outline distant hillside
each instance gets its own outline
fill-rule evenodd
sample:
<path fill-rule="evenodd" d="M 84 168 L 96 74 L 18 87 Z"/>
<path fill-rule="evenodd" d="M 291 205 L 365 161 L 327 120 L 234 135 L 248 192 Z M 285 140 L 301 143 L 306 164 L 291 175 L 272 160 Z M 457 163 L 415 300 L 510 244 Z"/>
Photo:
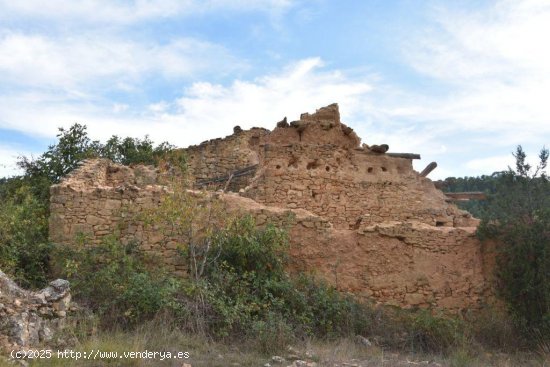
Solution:
<path fill-rule="evenodd" d="M 444 180 L 439 180 L 434 182 L 436 186 L 445 192 L 472 192 L 476 191 L 483 192 L 487 194 L 494 194 L 496 191 L 496 182 L 501 173 L 500 172 L 496 172 L 491 175 L 483 175 L 479 177 L 449 177 Z M 481 218 L 486 207 L 487 201 L 473 200 L 455 203 L 461 208 L 468 211 L 477 218 Z"/>

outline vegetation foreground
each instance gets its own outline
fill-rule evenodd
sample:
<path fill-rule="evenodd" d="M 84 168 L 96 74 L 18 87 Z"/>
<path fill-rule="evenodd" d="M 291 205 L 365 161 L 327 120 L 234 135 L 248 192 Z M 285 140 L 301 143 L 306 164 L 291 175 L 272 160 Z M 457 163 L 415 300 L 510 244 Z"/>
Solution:
<path fill-rule="evenodd" d="M 189 352 L 189 358 L 176 361 L 172 359 L 105 358 L 98 361 L 55 358 L 33 362 L 37 365 L 121 365 L 135 366 L 158 365 L 227 366 L 300 365 L 296 359 L 323 366 L 399 366 L 415 365 L 440 366 L 545 366 L 550 364 L 550 182 L 545 173 L 549 150 L 541 150 L 539 165 L 532 171 L 520 146 L 516 152 L 516 168 L 483 177 L 445 180 L 451 190 L 471 189 L 471 185 L 488 193 L 489 201 L 469 206 L 469 210 L 482 219 L 478 234 L 480 238 L 497 240 L 499 244 L 496 273 L 497 287 L 506 307 L 456 315 L 435 314 L 426 310 L 404 310 L 362 303 L 307 274 L 288 274 L 285 269 L 288 240 L 285 230 L 270 225 L 258 229 L 251 217 L 230 217 L 207 195 L 190 196 L 185 190 L 185 159 L 167 143 L 156 147 L 148 140 L 112 138 L 105 144 L 89 140 L 85 126 L 75 124 L 70 130 L 60 130 L 59 142 L 35 160 L 21 159 L 20 164 L 25 171 L 24 176 L 0 180 L 0 264 L 0 268 L 25 287 L 40 287 L 55 276 L 70 280 L 74 298 L 81 307 L 73 313 L 70 327 L 56 337 L 52 349 L 81 351 L 126 352 L 158 351 Z M 155 258 L 144 255 L 137 243 L 121 243 L 115 233 L 99 246 L 87 246 L 87 238 L 80 236 L 70 248 L 48 243 L 49 186 L 57 182 L 86 158 L 99 156 L 126 164 L 142 163 L 181 168 L 180 179 L 171 182 L 173 194 L 165 199 L 160 207 L 141 218 L 151 225 L 168 228 L 182 239 L 178 252 L 188 264 L 189 276 L 182 278 L 166 272 Z"/>

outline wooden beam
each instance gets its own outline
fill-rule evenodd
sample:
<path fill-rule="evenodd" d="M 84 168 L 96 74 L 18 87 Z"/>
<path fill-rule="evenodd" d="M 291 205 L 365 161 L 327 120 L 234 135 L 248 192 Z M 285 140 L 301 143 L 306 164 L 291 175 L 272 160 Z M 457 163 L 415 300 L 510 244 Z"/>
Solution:
<path fill-rule="evenodd" d="M 414 159 L 421 159 L 421 158 L 420 154 L 410 153 L 386 153 L 386 155 L 393 157 L 399 158 Z"/>
<path fill-rule="evenodd" d="M 483 192 L 446 192 L 444 193 L 450 200 L 451 201 L 458 201 L 479 200 L 486 200 L 487 198 L 485 193 Z"/>
<path fill-rule="evenodd" d="M 437 167 L 437 163 L 436 162 L 432 162 L 428 164 L 420 174 L 420 176 L 425 177 L 430 173 Z"/>
<path fill-rule="evenodd" d="M 255 171 L 259 164 L 257 164 L 250 166 L 231 172 L 229 175 L 216 177 L 202 180 L 195 182 L 195 186 L 199 187 L 211 184 L 230 181 L 234 178 L 243 176 L 248 175 L 255 172 Z"/>

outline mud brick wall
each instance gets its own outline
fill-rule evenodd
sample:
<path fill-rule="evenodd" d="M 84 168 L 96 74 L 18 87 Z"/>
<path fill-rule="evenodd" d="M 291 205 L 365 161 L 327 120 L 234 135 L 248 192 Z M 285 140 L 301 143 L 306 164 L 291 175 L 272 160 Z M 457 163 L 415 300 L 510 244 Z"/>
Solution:
<path fill-rule="evenodd" d="M 187 155 L 190 173 L 197 183 L 203 183 L 218 178 L 228 177 L 233 173 L 244 168 L 257 165 L 260 159 L 258 151 L 261 143 L 269 131 L 261 128 L 254 128 L 252 129 L 238 132 L 223 139 L 215 139 L 203 142 L 199 145 L 189 147 L 184 150 Z M 247 186 L 247 185 L 254 176 L 254 172 L 248 175 L 233 178 L 230 183 L 232 191 L 236 191 Z M 221 180 L 216 182 L 212 182 L 207 185 L 211 190 L 223 189 L 228 180 Z"/>
<path fill-rule="evenodd" d="M 302 209 L 285 209 L 262 205 L 251 199 L 230 193 L 221 196 L 231 210 L 237 210 L 253 215 L 259 225 L 273 223 L 288 229 L 291 241 L 290 254 L 290 270 L 297 272 L 305 271 L 322 278 L 342 291 L 352 293 L 360 297 L 382 303 L 408 308 L 414 307 L 444 309 L 454 312 L 479 308 L 495 299 L 489 282 L 492 267 L 487 265 L 489 254 L 484 254 L 474 233 L 475 228 L 436 227 L 419 222 L 386 222 L 368 226 L 363 224 L 356 230 L 335 229 L 329 220 Z"/>
<path fill-rule="evenodd" d="M 378 223 L 386 221 L 403 221 L 412 219 L 436 226 L 474 226 L 478 223 L 468 214 L 445 202 L 445 197 L 429 180 L 421 177 L 413 170 L 411 160 L 366 152 L 360 149 L 349 150 L 332 145 L 293 145 L 279 146 L 265 145 L 262 164 L 263 168 L 262 174 L 247 191 L 244 195 L 266 205 L 305 209 L 329 219 L 337 229 L 355 229 L 363 223 Z"/>
<path fill-rule="evenodd" d="M 440 308 L 455 311 L 478 307 L 494 298 L 491 283 L 494 260 L 489 253 L 481 252 L 482 245 L 474 235 L 478 220 L 449 202 L 428 178 L 422 177 L 412 168 L 412 159 L 395 157 L 372 151 L 367 145 L 359 146 L 360 140 L 350 128 L 340 122 L 338 106 L 330 105 L 312 114 L 303 114 L 299 120 L 288 123 L 283 119 L 273 131 L 255 128 L 236 133 L 223 139 L 214 139 L 186 149 L 192 181 L 210 190 L 228 189 L 226 193 L 216 194 L 227 206 L 228 210 L 252 214 L 260 227 L 269 222 L 288 228 L 291 241 L 289 270 L 314 273 L 342 290 L 382 303 L 408 307 Z M 143 225 L 142 214 L 155 207 L 168 192 L 159 179 L 162 175 L 150 166 L 123 167 L 104 160 L 93 160 L 87 162 L 59 184 L 51 187 L 50 237 L 53 242 L 71 244 L 79 232 L 88 235 L 90 245 L 100 243 L 105 236 L 116 233 L 125 241 L 137 241 L 145 251 L 158 255 L 179 274 L 186 274 L 185 266 L 177 255 L 176 240 L 165 235 L 162 230 Z M 248 173 L 226 182 L 230 174 L 244 170 Z"/>

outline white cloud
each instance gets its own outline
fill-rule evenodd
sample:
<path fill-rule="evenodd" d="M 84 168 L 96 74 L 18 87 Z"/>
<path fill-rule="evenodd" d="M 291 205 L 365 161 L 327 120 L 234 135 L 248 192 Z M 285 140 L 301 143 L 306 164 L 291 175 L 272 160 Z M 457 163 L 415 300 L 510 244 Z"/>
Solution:
<path fill-rule="evenodd" d="M 424 160 L 441 162 L 433 177 L 438 177 L 442 174 L 465 175 L 488 174 L 505 168 L 514 159 L 509 152 L 519 143 L 532 152 L 550 143 L 550 105 L 547 100 L 550 90 L 550 49 L 546 47 L 550 26 L 550 5 L 549 1 L 523 0 L 517 1 L 505 0 L 494 3 L 487 9 L 463 10 L 457 5 L 449 4 L 434 11 L 435 24 L 422 28 L 420 32 L 405 37 L 404 59 L 422 78 L 423 85 L 430 86 L 424 90 L 394 88 L 381 93 L 377 89 L 379 120 L 392 122 L 393 135 L 387 130 L 378 132 L 380 139 L 385 139 L 394 145 L 422 153 Z M 424 162 L 415 162 L 417 168 L 423 168 Z"/>
<path fill-rule="evenodd" d="M 360 111 L 372 88 L 366 80 L 356 81 L 341 72 L 324 70 L 320 59 L 314 58 L 293 63 L 281 72 L 268 75 L 252 81 L 236 80 L 228 86 L 202 82 L 192 84 L 181 97 L 171 102 L 163 101 L 149 106 L 147 110 L 136 114 L 130 112 L 132 108 L 114 114 L 112 107 L 106 108 L 100 105 L 76 104 L 65 101 L 54 101 L 35 95 L 10 96 L 0 101 L 0 127 L 14 129 L 25 133 L 53 137 L 59 125 L 66 127 L 75 122 L 86 123 L 93 138 L 105 139 L 114 134 L 139 137 L 148 134 L 158 142 L 166 140 L 177 145 L 184 146 L 232 133 L 233 126 L 237 124 L 244 128 L 255 126 L 272 127 L 286 115 L 290 120 L 297 119 L 302 112 L 314 112 L 316 108 L 335 102 L 340 103 L 343 120 Z"/>
<path fill-rule="evenodd" d="M 515 165 L 513 155 L 509 154 L 505 155 L 494 156 L 476 159 L 471 160 L 465 163 L 465 166 L 478 174 L 489 174 L 493 172 L 495 167 L 499 167 L 501 171 L 504 170 L 508 167 L 512 167 Z"/>
<path fill-rule="evenodd" d="M 12 176 L 17 175 L 23 172 L 17 167 L 16 162 L 18 157 L 22 156 L 26 156 L 30 157 L 32 153 L 28 151 L 20 150 L 16 148 L 5 146 L 4 147 L 0 146 L 0 178 Z"/>
<path fill-rule="evenodd" d="M 77 1 L 65 0 L 52 0 L 48 1 L 34 0 L 17 1 L 5 0 L 0 0 L 0 19 L 4 17 L 13 19 L 18 16 L 60 21 L 83 23 L 127 24 L 142 21 L 192 15 L 215 11 L 238 11 L 242 12 L 255 11 L 261 11 L 271 13 L 278 13 L 292 7 L 292 0 L 144 0 L 122 1 L 96 0 L 81 0 Z"/>
<path fill-rule="evenodd" d="M 58 88 L 67 92 L 87 90 L 94 86 L 100 85 L 104 87 L 119 89 L 130 89 L 145 78 L 152 75 L 159 75 L 167 79 L 175 79 L 192 76 L 212 70 L 220 74 L 242 68 L 244 63 L 232 57 L 223 47 L 189 38 L 176 39 L 164 45 L 153 43 L 133 41 L 99 33 L 88 33 L 77 36 L 49 37 L 42 35 L 30 35 L 18 32 L 2 32 L 0 36 L 0 69 L 2 82 L 15 83 L 19 86 Z"/>
<path fill-rule="evenodd" d="M 116 103 L 114 104 L 113 105 L 113 112 L 116 113 L 120 113 L 126 111 L 129 107 L 129 105 L 128 104 Z"/>
<path fill-rule="evenodd" d="M 407 46 L 406 57 L 416 70 L 440 83 L 444 83 L 447 93 L 422 101 L 416 115 L 429 120 L 446 121 L 460 129 L 478 131 L 526 134 L 533 136 L 550 136 L 550 104 L 546 101 L 550 91 L 550 49 L 546 47 L 550 30 L 550 2 L 529 0 L 517 1 L 499 1 L 487 10 L 460 12 L 456 8 L 436 11 L 437 28 L 426 31 Z"/>

